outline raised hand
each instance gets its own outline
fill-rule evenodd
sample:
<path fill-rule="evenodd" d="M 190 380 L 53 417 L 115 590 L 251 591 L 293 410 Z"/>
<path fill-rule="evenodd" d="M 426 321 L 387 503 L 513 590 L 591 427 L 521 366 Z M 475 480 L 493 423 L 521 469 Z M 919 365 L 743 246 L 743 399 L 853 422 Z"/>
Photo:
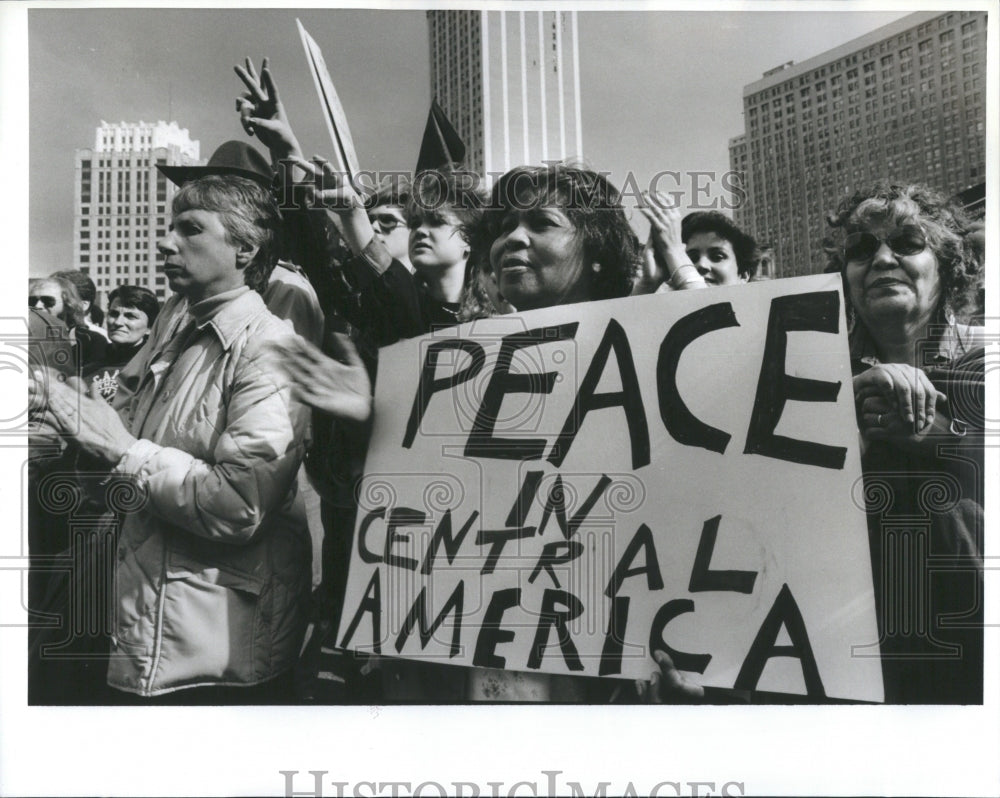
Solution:
<path fill-rule="evenodd" d="M 334 342 L 338 349 L 339 360 L 326 356 L 321 350 L 298 336 L 286 342 L 267 344 L 276 357 L 276 363 L 291 378 L 296 395 L 301 401 L 342 421 L 364 423 L 370 418 L 372 410 L 372 386 L 366 369 L 353 344 L 347 336 L 335 333 Z"/>
<path fill-rule="evenodd" d="M 374 230 L 365 210 L 364 202 L 346 174 L 337 172 L 329 161 L 319 156 L 314 156 L 311 162 L 299 157 L 292 157 L 288 160 L 307 174 L 312 183 L 307 201 L 318 207 L 322 207 L 338 215 L 340 232 L 349 248 L 356 254 L 362 252 L 374 237 Z"/>
<path fill-rule="evenodd" d="M 340 215 L 352 213 L 358 209 L 363 209 L 364 203 L 348 176 L 337 171 L 327 159 L 314 155 L 312 161 L 306 161 L 302 156 L 290 158 L 291 162 L 302 169 L 313 183 L 310 199 L 314 206 L 326 208 Z"/>
<path fill-rule="evenodd" d="M 706 287 L 705 282 L 693 265 L 685 250 L 681 235 L 681 214 L 671 201 L 660 194 L 646 192 L 643 196 L 639 209 L 650 223 L 650 236 L 647 246 L 652 250 L 656 264 L 659 270 L 659 281 L 668 282 L 675 289 L 700 288 Z"/>
<path fill-rule="evenodd" d="M 240 116 L 240 122 L 248 136 L 256 136 L 269 150 L 275 162 L 288 158 L 302 156 L 302 151 L 291 127 L 279 97 L 278 91 L 266 57 L 262 61 L 260 74 L 257 73 L 250 58 L 246 58 L 244 66 L 235 66 L 234 70 L 248 91 L 236 99 L 236 109 Z"/>

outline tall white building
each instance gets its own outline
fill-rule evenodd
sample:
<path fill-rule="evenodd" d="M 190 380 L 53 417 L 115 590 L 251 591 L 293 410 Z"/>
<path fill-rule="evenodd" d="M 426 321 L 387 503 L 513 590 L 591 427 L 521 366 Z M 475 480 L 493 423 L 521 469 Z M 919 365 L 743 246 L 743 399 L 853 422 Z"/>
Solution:
<path fill-rule="evenodd" d="M 157 165 L 199 164 L 199 141 L 191 141 L 187 129 L 178 127 L 176 122 L 107 123 L 103 121 L 96 130 L 94 147 L 75 151 L 75 174 L 74 267 L 88 274 L 94 281 L 100 294 L 104 296 L 118 285 L 126 283 L 150 288 L 162 301 L 167 293 L 165 277 L 157 272 L 156 240 L 166 234 L 175 186 L 158 172 Z"/>
<path fill-rule="evenodd" d="M 501 173 L 517 165 L 583 157 L 582 142 L 577 15 L 576 11 L 428 11 L 431 75 L 431 91 L 467 145 L 466 164 L 480 174 Z"/>

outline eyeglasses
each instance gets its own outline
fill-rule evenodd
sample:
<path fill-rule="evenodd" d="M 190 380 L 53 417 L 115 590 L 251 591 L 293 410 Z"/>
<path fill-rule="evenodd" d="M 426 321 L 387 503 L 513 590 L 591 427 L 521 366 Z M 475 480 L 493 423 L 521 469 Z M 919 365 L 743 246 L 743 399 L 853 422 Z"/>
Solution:
<path fill-rule="evenodd" d="M 373 226 L 378 225 L 381 233 L 390 233 L 400 226 L 405 225 L 405 222 L 399 218 L 391 214 L 369 214 L 369 221 Z"/>
<path fill-rule="evenodd" d="M 844 246 L 845 259 L 850 262 L 862 262 L 871 260 L 877 252 L 884 241 L 897 256 L 910 256 L 922 252 L 927 246 L 926 236 L 919 226 L 912 224 L 907 224 L 901 226 L 884 238 L 880 238 L 869 232 L 856 232 L 847 236 Z"/>
<path fill-rule="evenodd" d="M 40 301 L 45 309 L 50 310 L 55 307 L 58 301 L 57 297 L 46 295 L 29 295 L 28 299 L 29 307 L 35 307 Z"/>

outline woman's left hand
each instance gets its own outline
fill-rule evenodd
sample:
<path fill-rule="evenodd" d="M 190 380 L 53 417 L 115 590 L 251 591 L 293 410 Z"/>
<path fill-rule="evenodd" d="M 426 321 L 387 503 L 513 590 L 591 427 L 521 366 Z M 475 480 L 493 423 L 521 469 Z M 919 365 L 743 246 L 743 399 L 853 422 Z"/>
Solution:
<path fill-rule="evenodd" d="M 932 425 L 938 403 L 946 400 L 921 369 L 902 363 L 888 363 L 875 366 L 856 376 L 853 381 L 856 404 L 864 428 L 864 401 L 878 396 L 891 406 L 894 413 L 908 425 L 908 434 L 925 432 Z"/>
<path fill-rule="evenodd" d="M 85 451 L 98 457 L 111 464 L 116 464 L 136 440 L 128 431 L 115 410 L 102 397 L 92 397 L 87 394 L 79 380 L 73 379 L 64 381 L 54 370 L 46 373 L 35 371 L 29 380 L 29 399 L 33 405 L 43 405 L 47 410 L 47 417 L 60 432 L 71 438 Z"/>
<path fill-rule="evenodd" d="M 268 344 L 277 356 L 277 363 L 290 377 L 297 395 L 303 402 L 340 420 L 363 423 L 370 418 L 372 410 L 372 385 L 365 366 L 353 344 L 347 336 L 335 334 L 334 341 L 340 352 L 342 362 L 325 355 L 321 350 L 300 337 L 296 337 L 286 342 Z"/>

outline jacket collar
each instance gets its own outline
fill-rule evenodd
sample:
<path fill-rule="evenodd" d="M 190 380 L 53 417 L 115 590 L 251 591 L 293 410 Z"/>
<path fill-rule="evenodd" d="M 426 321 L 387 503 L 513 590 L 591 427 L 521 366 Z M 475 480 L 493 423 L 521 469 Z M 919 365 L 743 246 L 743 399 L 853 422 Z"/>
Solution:
<path fill-rule="evenodd" d="M 240 331 L 246 328 L 248 323 L 265 310 L 264 302 L 258 293 L 244 285 L 189 305 L 189 310 L 199 330 L 209 327 L 213 329 L 225 351 L 231 347 Z"/>
<path fill-rule="evenodd" d="M 930 360 L 937 362 L 949 362 L 967 353 L 970 349 L 975 347 L 973 328 L 957 322 L 953 314 L 948 314 L 943 321 L 934 325 L 940 332 L 936 349 Z M 858 360 L 871 365 L 878 365 L 880 362 L 874 340 L 860 321 L 856 320 L 849 333 L 850 353 L 852 360 Z"/>

